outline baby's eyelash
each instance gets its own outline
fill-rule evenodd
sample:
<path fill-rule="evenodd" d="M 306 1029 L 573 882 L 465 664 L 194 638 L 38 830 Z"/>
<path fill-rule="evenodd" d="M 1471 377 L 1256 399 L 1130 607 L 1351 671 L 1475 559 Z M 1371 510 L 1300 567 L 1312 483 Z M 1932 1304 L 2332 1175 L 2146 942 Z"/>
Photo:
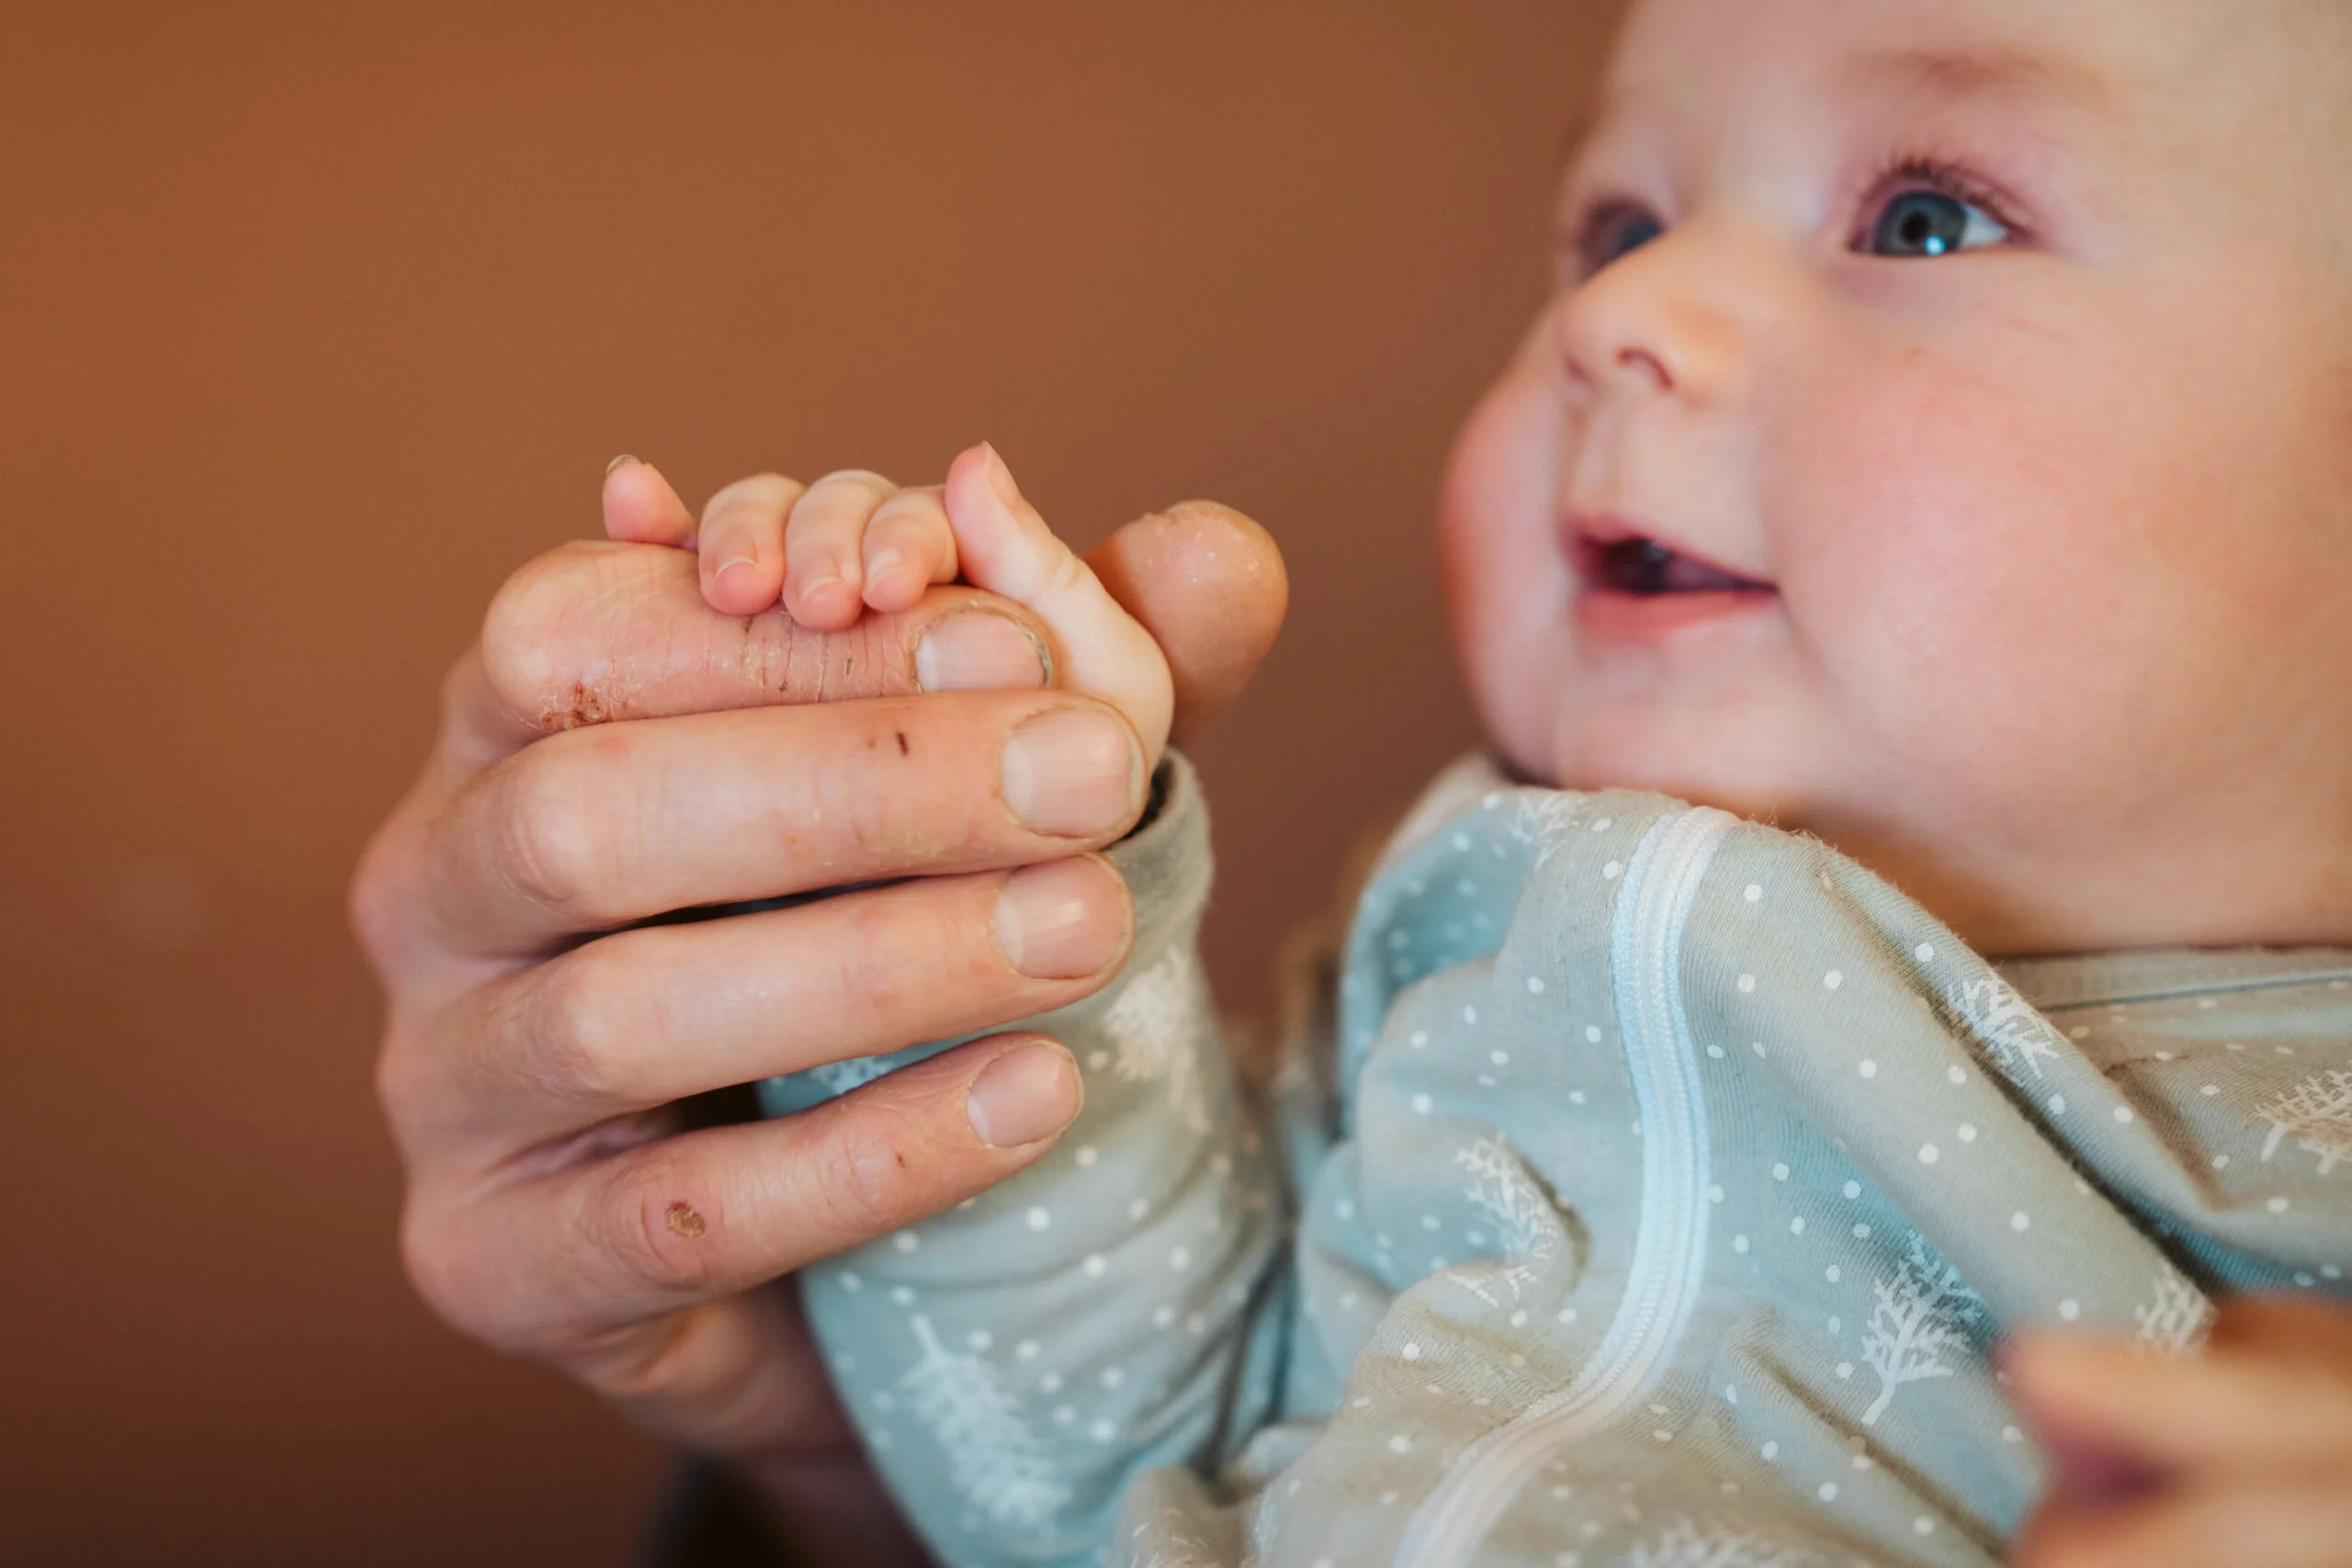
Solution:
<path fill-rule="evenodd" d="M 1559 245 L 1563 270 L 1572 281 L 1580 281 L 1598 270 L 1601 251 L 1626 223 L 1645 219 L 1656 222 L 1647 203 L 1622 194 L 1605 193 L 1584 200 L 1559 226 Z"/>
<path fill-rule="evenodd" d="M 2031 229 L 2018 215 L 2018 203 L 1996 183 L 1956 163 L 1919 153 L 1898 153 L 1889 157 L 1865 185 L 1856 211 L 1853 242 L 1867 235 L 1881 206 L 1897 189 L 1926 188 L 1977 208 L 2007 231 L 2013 243 L 2030 240 Z"/>
<path fill-rule="evenodd" d="M 1905 189 L 1927 189 L 1977 208 L 2005 231 L 2010 243 L 2031 243 L 2033 229 L 2021 216 L 2021 204 L 1998 184 L 1957 163 L 1925 153 L 1899 151 L 1883 161 L 1860 188 L 1849 243 L 1859 247 L 1870 231 L 1881 209 L 1892 196 Z M 1648 223 L 1664 227 L 1648 203 L 1622 192 L 1602 192 L 1585 198 L 1565 216 L 1558 229 L 1559 270 L 1564 283 L 1581 284 L 1616 254 L 1614 246 L 1629 224 Z"/>

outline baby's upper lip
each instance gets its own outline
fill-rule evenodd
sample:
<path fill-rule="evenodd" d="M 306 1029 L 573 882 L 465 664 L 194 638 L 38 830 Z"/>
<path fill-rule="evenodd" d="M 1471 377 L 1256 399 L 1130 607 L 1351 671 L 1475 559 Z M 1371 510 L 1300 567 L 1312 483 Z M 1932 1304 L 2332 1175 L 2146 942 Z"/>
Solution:
<path fill-rule="evenodd" d="M 1643 542 L 1663 548 L 1702 572 L 1727 580 L 1719 585 L 1725 590 L 1772 590 L 1774 585 L 1762 574 L 1707 555 L 1674 534 L 1641 520 L 1619 514 L 1572 511 L 1564 517 L 1564 530 L 1580 578 L 1588 587 L 1603 584 L 1600 563 L 1611 547 Z"/>

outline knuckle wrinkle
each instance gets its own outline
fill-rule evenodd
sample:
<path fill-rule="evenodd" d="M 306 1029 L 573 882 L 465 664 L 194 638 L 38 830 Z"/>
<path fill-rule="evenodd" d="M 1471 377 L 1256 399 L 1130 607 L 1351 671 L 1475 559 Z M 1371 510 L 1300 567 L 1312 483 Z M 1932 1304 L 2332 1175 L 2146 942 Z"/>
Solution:
<path fill-rule="evenodd" d="M 618 1032 L 610 1018 L 612 987 L 604 965 L 594 957 L 592 946 L 542 965 L 522 1021 L 524 1052 L 533 1079 L 565 1098 L 579 1100 L 610 1099 L 618 1089 L 614 1069 L 613 1043 Z"/>
<path fill-rule="evenodd" d="M 849 1111 L 830 1141 L 814 1174 L 820 1182 L 816 1195 L 845 1246 L 860 1244 L 904 1224 L 911 1207 L 917 1171 L 923 1167 L 924 1140 L 917 1119 L 899 1110 L 868 1103 Z"/>
<path fill-rule="evenodd" d="M 582 905 L 591 860 L 591 834 L 580 796 L 558 779 L 537 746 L 521 752 L 508 764 L 495 807 L 496 828 L 492 847 L 497 874 L 514 891 L 532 904 L 555 911 L 569 911 Z"/>

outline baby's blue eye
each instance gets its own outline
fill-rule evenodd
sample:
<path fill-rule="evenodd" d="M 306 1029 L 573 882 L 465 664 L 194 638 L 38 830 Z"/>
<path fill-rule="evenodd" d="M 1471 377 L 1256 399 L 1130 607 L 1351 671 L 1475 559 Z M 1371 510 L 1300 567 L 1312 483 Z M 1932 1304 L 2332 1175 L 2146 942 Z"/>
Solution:
<path fill-rule="evenodd" d="M 1598 271 L 1662 235 L 1665 226 L 1647 211 L 1633 207 L 1623 207 L 1603 215 L 1592 227 L 1585 245 L 1583 261 L 1588 274 Z"/>
<path fill-rule="evenodd" d="M 1942 192 L 1916 189 L 1896 194 L 1886 203 L 1870 231 L 1868 248 L 1871 254 L 1903 258 L 1936 257 L 1956 251 L 1999 243 L 2009 237 L 2007 229 L 1975 206 Z"/>

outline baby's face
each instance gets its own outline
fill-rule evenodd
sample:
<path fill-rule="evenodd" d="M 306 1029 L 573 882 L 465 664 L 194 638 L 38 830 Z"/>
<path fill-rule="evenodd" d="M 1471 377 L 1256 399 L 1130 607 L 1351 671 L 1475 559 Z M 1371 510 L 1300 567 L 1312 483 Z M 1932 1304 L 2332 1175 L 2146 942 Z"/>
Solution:
<path fill-rule="evenodd" d="M 1445 491 L 1444 529 L 1457 637 L 1474 694 L 1504 753 L 1526 773 L 1570 786 L 1647 785 L 1816 832 L 1872 864 L 1995 952 L 2181 942 L 2352 941 L 2352 238 L 2346 21 L 2309 0 L 1653 0 L 1631 17 L 1564 197 L 1559 291 L 1461 436 Z"/>

